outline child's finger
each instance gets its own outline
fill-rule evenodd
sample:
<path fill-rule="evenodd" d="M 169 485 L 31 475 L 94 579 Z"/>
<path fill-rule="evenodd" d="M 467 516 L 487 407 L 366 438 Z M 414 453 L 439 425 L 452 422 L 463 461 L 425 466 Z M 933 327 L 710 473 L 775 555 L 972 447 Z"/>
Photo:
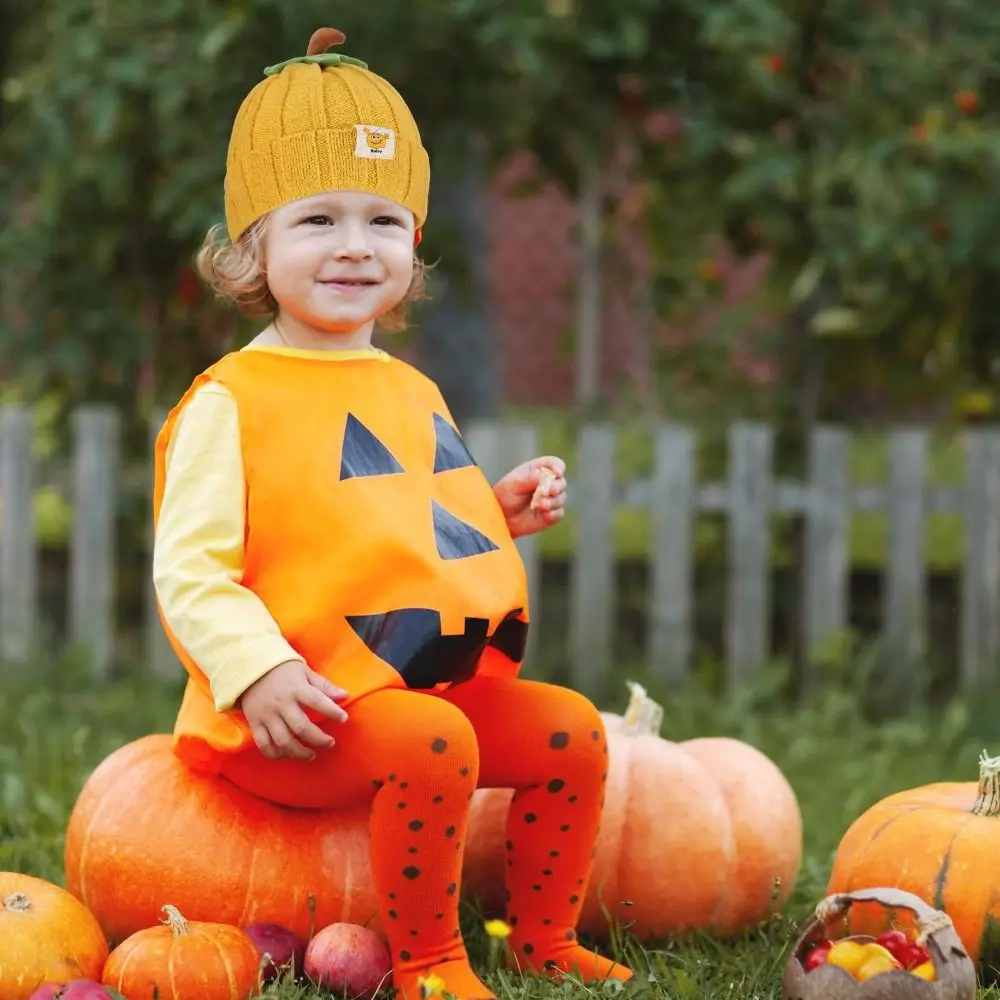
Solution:
<path fill-rule="evenodd" d="M 333 721 L 344 723 L 348 717 L 347 712 L 333 700 L 333 696 L 329 695 L 317 685 L 310 685 L 306 690 L 302 691 L 298 698 L 300 704 Z"/>
<path fill-rule="evenodd" d="M 310 719 L 302 709 L 306 702 L 304 697 L 298 697 L 298 703 L 285 708 L 282 713 L 283 721 L 294 738 L 306 748 L 319 748 L 328 749 L 335 744 L 335 738 Z"/>
<path fill-rule="evenodd" d="M 270 737 L 281 756 L 298 759 L 312 759 L 315 755 L 313 751 L 299 742 L 289 727 L 281 716 L 276 716 L 268 721 L 267 726 Z M 308 726 L 314 726 L 303 715 L 302 717 Z"/>

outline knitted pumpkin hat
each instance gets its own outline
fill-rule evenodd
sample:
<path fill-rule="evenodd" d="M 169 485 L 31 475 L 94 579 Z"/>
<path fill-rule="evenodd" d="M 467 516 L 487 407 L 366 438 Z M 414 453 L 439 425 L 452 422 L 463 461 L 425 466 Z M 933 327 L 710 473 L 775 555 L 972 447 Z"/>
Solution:
<path fill-rule="evenodd" d="M 234 244 L 252 223 L 271 211 L 293 201 L 329 190 L 363 191 L 382 196 L 412 210 L 418 231 L 425 223 L 428 208 L 430 165 L 414 117 L 396 89 L 359 60 L 327 51 L 347 39 L 338 29 L 323 27 L 313 33 L 305 55 L 265 68 L 265 78 L 252 89 L 238 109 L 229 144 L 225 185 L 226 224 Z"/>

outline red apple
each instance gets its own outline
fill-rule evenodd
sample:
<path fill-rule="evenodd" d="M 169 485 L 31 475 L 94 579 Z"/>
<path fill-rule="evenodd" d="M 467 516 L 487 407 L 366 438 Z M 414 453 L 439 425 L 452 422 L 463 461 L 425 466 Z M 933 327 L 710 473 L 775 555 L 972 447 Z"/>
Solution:
<path fill-rule="evenodd" d="M 57 1000 L 62 994 L 65 984 L 61 983 L 47 983 L 38 987 L 31 995 L 29 1000 Z"/>
<path fill-rule="evenodd" d="M 256 923 L 243 928 L 256 947 L 263 961 L 265 955 L 269 956 L 269 962 L 262 969 L 264 982 L 274 981 L 282 969 L 291 967 L 295 976 L 300 976 L 303 970 L 306 945 L 295 933 L 278 924 Z"/>
<path fill-rule="evenodd" d="M 61 1000 L 123 1000 L 122 995 L 116 990 L 109 986 L 90 980 L 78 979 L 67 984 L 62 993 L 58 995 Z"/>
<path fill-rule="evenodd" d="M 387 946 L 380 936 L 370 929 L 355 924 L 340 922 L 325 927 L 316 933 L 306 949 L 304 967 L 306 974 L 313 982 L 338 994 L 347 994 L 355 1000 L 373 997 L 378 990 L 389 985 L 392 968 L 391 956 Z"/>
<path fill-rule="evenodd" d="M 90 979 L 78 979 L 67 983 L 48 983 L 41 986 L 32 994 L 29 1000 L 124 1000 L 119 992 L 110 987 Z"/>

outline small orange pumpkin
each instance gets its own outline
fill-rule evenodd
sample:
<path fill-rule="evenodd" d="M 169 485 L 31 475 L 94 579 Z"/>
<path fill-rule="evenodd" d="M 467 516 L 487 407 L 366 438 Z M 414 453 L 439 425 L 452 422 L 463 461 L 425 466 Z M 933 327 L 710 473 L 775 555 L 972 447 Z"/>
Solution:
<path fill-rule="evenodd" d="M 796 797 L 784 775 L 768 757 L 748 744 L 729 738 L 704 738 L 675 743 L 658 736 L 663 712 L 639 684 L 630 683 L 631 700 L 624 717 L 602 712 L 609 741 L 609 773 L 602 826 L 579 927 L 584 932 L 607 935 L 610 923 L 622 923 L 636 937 L 645 940 L 696 928 L 731 934 L 768 917 L 793 890 L 802 857 L 802 820 Z M 491 910 L 503 906 L 505 825 L 512 794 L 508 789 L 480 789 L 474 794 L 463 877 L 467 891 Z"/>
<path fill-rule="evenodd" d="M 133 934 L 110 954 L 103 971 L 102 982 L 118 990 L 132 1000 L 247 1000 L 259 985 L 260 956 L 250 937 L 238 927 L 210 922 L 188 922 L 175 906 L 167 905 L 162 908 L 166 918 L 163 925 L 144 929 Z"/>
<path fill-rule="evenodd" d="M 96 919 L 79 900 L 63 889 L 43 879 L 15 872 L 0 872 L 0 996 L 5 1000 L 27 1000 L 40 984 L 64 982 L 80 978 L 98 979 L 108 954 L 108 944 Z"/>
<path fill-rule="evenodd" d="M 286 809 L 244 792 L 228 781 L 191 771 L 173 752 L 169 734 L 147 735 L 114 751 L 90 775 L 75 803 L 65 836 L 66 887 L 93 912 L 113 945 L 137 931 L 157 924 L 163 899 L 169 899 L 190 919 L 245 926 L 255 923 L 278 923 L 306 940 L 315 928 L 340 921 L 361 923 L 383 933 L 370 873 L 368 809 L 338 812 Z"/>
<path fill-rule="evenodd" d="M 828 894 L 849 893 L 877 884 L 907 891 L 949 916 L 972 961 L 979 964 L 983 982 L 995 982 L 1000 971 L 1000 870 L 994 866 L 1000 847 L 1000 757 L 990 758 L 984 754 L 979 761 L 979 782 L 940 782 L 894 793 L 871 806 L 851 824 L 838 845 L 827 890 Z M 868 933 L 874 925 L 855 922 L 856 933 Z"/>

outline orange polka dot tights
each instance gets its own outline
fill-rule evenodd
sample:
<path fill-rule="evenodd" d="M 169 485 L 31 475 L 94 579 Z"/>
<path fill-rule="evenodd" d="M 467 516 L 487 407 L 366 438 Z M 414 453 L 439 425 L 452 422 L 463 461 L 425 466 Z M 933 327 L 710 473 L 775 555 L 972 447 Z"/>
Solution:
<path fill-rule="evenodd" d="M 418 977 L 437 975 L 449 992 L 464 998 L 493 996 L 471 970 L 459 927 L 458 900 L 469 803 L 476 786 L 515 788 L 507 829 L 508 924 L 513 958 L 521 969 L 576 972 L 587 978 L 630 978 L 630 971 L 577 945 L 575 929 L 591 868 L 607 776 L 607 745 L 603 724 L 595 707 L 582 695 L 562 687 L 521 679 L 478 677 L 439 694 L 397 689 L 378 691 L 349 705 L 349 722 L 330 728 L 338 743 L 312 761 L 268 760 L 255 749 L 230 759 L 222 774 L 252 793 L 288 806 L 344 808 L 371 801 L 371 868 L 393 957 L 395 987 L 413 1000 L 419 999 Z"/>

